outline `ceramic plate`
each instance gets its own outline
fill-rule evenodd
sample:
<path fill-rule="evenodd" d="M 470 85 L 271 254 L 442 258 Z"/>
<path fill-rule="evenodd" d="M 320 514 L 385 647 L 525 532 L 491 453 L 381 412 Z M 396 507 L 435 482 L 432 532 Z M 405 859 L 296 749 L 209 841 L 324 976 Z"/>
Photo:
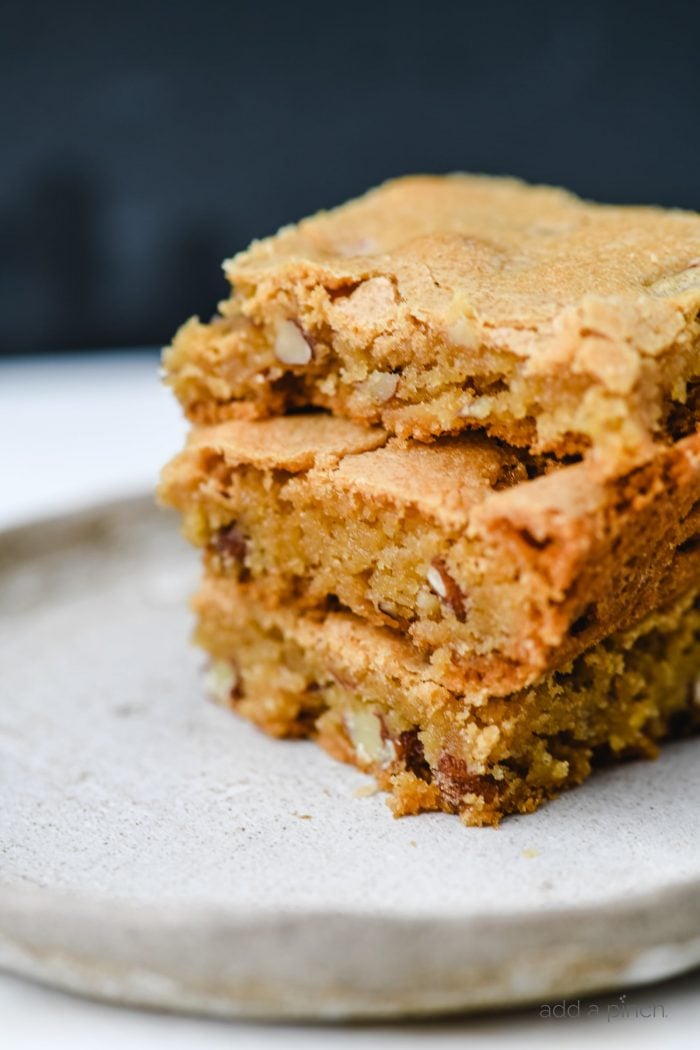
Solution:
<path fill-rule="evenodd" d="M 14 530 L 0 537 L 0 786 L 0 966 L 99 998 L 215 1014 L 285 1017 L 393 1016 L 496 1007 L 629 986 L 682 971 L 700 962 L 700 769 L 697 740 L 667 746 L 660 761 L 631 763 L 607 770 L 534 815 L 506 820 L 499 830 L 463 828 L 455 817 L 434 814 L 394 821 L 381 794 L 362 794 L 369 779 L 304 742 L 275 742 L 202 698 L 200 655 L 187 644 L 191 625 L 185 602 L 197 575 L 196 558 L 179 538 L 175 522 L 143 499 Z"/>

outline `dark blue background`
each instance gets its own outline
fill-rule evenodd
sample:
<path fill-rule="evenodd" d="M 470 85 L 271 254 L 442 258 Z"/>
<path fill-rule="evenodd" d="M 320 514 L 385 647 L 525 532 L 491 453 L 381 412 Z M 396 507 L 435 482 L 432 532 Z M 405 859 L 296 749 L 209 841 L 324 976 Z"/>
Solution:
<path fill-rule="evenodd" d="M 189 312 L 209 314 L 225 291 L 219 261 L 252 239 L 321 206 L 330 206 L 392 175 L 412 171 L 470 170 L 507 173 L 570 186 L 585 195 L 613 201 L 653 202 L 700 208 L 700 4 L 492 2 L 239 4 L 235 2 L 47 3 L 3 3 L 0 39 L 0 287 L 1 349 L 10 352 L 160 343 Z"/>

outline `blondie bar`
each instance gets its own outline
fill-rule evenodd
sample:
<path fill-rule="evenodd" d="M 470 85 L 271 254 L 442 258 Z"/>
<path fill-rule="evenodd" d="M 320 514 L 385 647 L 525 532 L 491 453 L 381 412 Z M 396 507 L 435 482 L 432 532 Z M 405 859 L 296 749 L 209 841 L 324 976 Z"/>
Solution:
<path fill-rule="evenodd" d="M 278 414 L 295 407 L 315 405 L 406 438 L 424 440 L 478 426 L 513 445 L 561 456 L 592 450 L 607 471 L 646 454 L 653 440 L 674 438 L 697 427 L 700 414 L 700 215 L 658 209 L 589 204 L 562 190 L 501 178 L 456 175 L 397 179 L 331 212 L 322 212 L 253 245 L 224 265 L 233 290 L 212 322 L 188 321 L 163 356 L 167 378 L 192 421 L 201 423 Z"/>
<path fill-rule="evenodd" d="M 344 607 L 374 626 L 384 626 L 404 636 L 430 664 L 431 675 L 449 687 L 476 695 L 507 695 L 564 664 L 607 635 L 633 625 L 644 615 L 700 581 L 700 433 L 658 448 L 652 457 L 623 476 L 602 478 L 587 461 L 565 466 L 515 450 L 481 434 L 471 433 L 426 444 L 401 444 L 385 432 L 319 413 L 257 421 L 233 421 L 193 430 L 186 449 L 163 470 L 160 498 L 182 512 L 187 538 L 204 549 L 210 575 L 245 582 L 267 607 L 286 605 L 300 613 Z"/>
<path fill-rule="evenodd" d="M 435 809 L 458 813 L 467 825 L 495 824 L 507 813 L 533 811 L 545 800 L 586 779 L 595 763 L 623 757 L 655 754 L 657 741 L 695 726 L 700 715 L 697 674 L 700 666 L 700 600 L 691 593 L 648 615 L 631 630 L 610 636 L 530 687 L 501 698 L 485 699 L 454 691 L 435 681 L 406 639 L 385 628 L 370 626 L 349 613 L 331 612 L 321 616 L 301 616 L 286 608 L 269 609 L 246 584 L 208 575 L 194 602 L 198 617 L 197 640 L 212 656 L 208 687 L 215 697 L 274 736 L 313 737 L 333 755 L 374 774 L 380 786 L 391 792 L 390 804 L 397 815 Z"/>

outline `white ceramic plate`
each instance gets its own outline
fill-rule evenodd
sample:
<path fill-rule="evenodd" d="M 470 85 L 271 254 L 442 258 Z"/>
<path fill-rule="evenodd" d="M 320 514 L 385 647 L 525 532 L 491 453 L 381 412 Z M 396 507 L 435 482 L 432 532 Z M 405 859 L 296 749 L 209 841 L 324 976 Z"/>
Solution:
<path fill-rule="evenodd" d="M 589 783 L 531 816 L 508 819 L 499 830 L 463 828 L 456 818 L 435 814 L 394 821 L 380 795 L 359 798 L 354 792 L 368 780 L 306 743 L 273 741 L 201 698 L 200 655 L 189 647 L 186 598 L 197 576 L 196 558 L 179 539 L 174 522 L 143 499 L 14 530 L 0 537 L 0 966 L 89 995 L 147 1005 L 220 1014 L 283 1017 L 397 1016 L 509 1005 L 632 985 L 679 972 L 700 962 L 700 770 L 697 740 L 668 746 L 658 763 L 634 763 L 600 772 Z"/>

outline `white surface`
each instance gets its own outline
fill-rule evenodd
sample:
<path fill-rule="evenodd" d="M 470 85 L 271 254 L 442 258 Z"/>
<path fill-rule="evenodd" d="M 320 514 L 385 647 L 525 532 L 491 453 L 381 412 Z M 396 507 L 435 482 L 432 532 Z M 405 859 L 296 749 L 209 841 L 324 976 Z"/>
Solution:
<path fill-rule="evenodd" d="M 152 359 L 138 363 L 121 357 L 113 361 L 71 363 L 63 375 L 58 364 L 0 367 L 0 446 L 3 458 L 4 500 L 1 513 L 4 523 L 28 518 L 32 512 L 58 509 L 62 502 L 75 506 L 90 502 L 96 497 L 133 490 L 154 476 L 159 463 L 178 442 L 179 421 L 152 378 Z M 99 1041 L 106 1048 L 121 1046 L 217 1046 L 221 1044 L 247 1046 L 348 1045 L 411 1045 L 420 1038 L 448 1045 L 530 1046 L 569 1045 L 589 1046 L 603 1039 L 608 1046 L 687 1046 L 700 1025 L 700 982 L 696 975 L 658 988 L 645 988 L 629 995 L 626 1005 L 663 1005 L 666 1017 L 606 1017 L 608 1003 L 617 1009 L 615 995 L 596 998 L 600 1016 L 595 1021 L 583 1016 L 567 1020 L 541 1019 L 536 1011 L 506 1017 L 424 1025 L 328 1029 L 216 1023 L 145 1015 L 82 1002 L 9 978 L 0 978 L 0 1013 L 3 1030 L 3 1047 L 46 1045 L 77 1047 Z M 80 420 L 76 407 L 90 403 L 90 424 Z M 643 854 L 633 864 L 644 867 Z"/>
<path fill-rule="evenodd" d="M 124 495 L 142 492 L 154 486 L 159 468 L 181 441 L 186 428 L 174 401 L 158 382 L 158 355 L 153 351 L 84 355 L 0 363 L 0 475 L 3 491 L 0 507 L 0 527 Z"/>

